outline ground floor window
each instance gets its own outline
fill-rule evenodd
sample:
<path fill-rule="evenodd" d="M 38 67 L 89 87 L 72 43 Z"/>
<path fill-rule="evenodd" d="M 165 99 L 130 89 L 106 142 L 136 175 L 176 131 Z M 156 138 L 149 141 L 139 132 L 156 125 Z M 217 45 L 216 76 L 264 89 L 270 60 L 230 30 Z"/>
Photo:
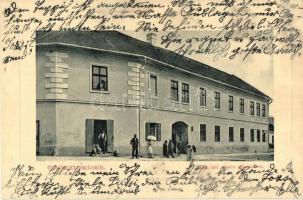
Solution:
<path fill-rule="evenodd" d="M 148 136 L 153 136 L 155 137 L 157 141 L 161 141 L 161 124 L 159 123 L 146 123 L 146 142 L 148 138 Z"/>
<path fill-rule="evenodd" d="M 220 142 L 220 126 L 215 126 L 215 142 Z"/>
<path fill-rule="evenodd" d="M 250 141 L 253 142 L 254 142 L 254 129 L 251 129 L 250 132 Z"/>
<path fill-rule="evenodd" d="M 234 140 L 234 128 L 233 127 L 229 127 L 229 142 L 233 142 Z"/>
<path fill-rule="evenodd" d="M 266 142 L 266 130 L 263 130 L 262 133 L 262 142 Z"/>
<path fill-rule="evenodd" d="M 205 142 L 206 140 L 206 124 L 200 124 L 200 140 L 201 142 Z"/>
<path fill-rule="evenodd" d="M 260 130 L 258 128 L 257 133 L 257 142 L 260 142 Z"/>
<path fill-rule="evenodd" d="M 244 142 L 245 138 L 244 128 L 240 128 L 240 142 Z"/>

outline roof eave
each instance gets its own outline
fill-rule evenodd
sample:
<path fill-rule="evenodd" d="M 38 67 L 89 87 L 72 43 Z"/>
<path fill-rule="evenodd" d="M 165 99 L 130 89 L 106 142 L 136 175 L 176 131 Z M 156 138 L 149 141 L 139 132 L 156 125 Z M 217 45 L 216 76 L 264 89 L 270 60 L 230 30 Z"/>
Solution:
<path fill-rule="evenodd" d="M 105 49 L 90 47 L 72 44 L 64 43 L 53 42 L 49 43 L 45 43 L 41 42 L 43 43 L 36 43 L 37 46 L 51 46 L 51 45 L 72 47 L 77 48 L 88 49 L 98 51 L 107 52 L 112 53 L 125 55 L 132 56 L 145 59 L 148 59 L 154 62 L 162 64 L 181 71 L 191 74 L 195 76 L 201 77 L 208 80 L 236 89 L 259 97 L 267 99 L 270 104 L 272 102 L 272 98 L 266 95 L 262 95 L 251 92 L 237 87 L 208 77 L 177 67 L 172 65 L 149 57 L 144 55 L 138 54 L 129 53 L 120 51 L 109 50 Z"/>

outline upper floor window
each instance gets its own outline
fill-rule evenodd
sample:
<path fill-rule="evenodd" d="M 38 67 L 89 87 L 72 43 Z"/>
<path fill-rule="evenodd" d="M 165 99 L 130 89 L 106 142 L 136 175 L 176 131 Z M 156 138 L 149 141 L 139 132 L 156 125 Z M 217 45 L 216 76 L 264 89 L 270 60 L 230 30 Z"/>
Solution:
<path fill-rule="evenodd" d="M 215 142 L 220 142 L 220 126 L 215 126 Z"/>
<path fill-rule="evenodd" d="M 229 97 L 228 101 L 229 107 L 228 106 L 228 111 L 233 111 L 233 96 L 229 95 L 231 96 L 227 96 Z"/>
<path fill-rule="evenodd" d="M 220 93 L 219 92 L 215 92 L 215 107 L 216 109 L 220 109 Z"/>
<path fill-rule="evenodd" d="M 245 138 L 245 135 L 244 128 L 240 128 L 240 142 L 244 142 Z"/>
<path fill-rule="evenodd" d="M 146 123 L 146 141 L 148 138 L 148 136 L 153 136 L 155 137 L 157 141 L 161 141 L 161 124 L 159 123 Z"/>
<path fill-rule="evenodd" d="M 243 114 L 244 114 L 244 99 L 242 98 L 240 98 L 240 113 Z"/>
<path fill-rule="evenodd" d="M 178 82 L 173 80 L 171 80 L 171 100 L 177 101 L 179 100 L 178 87 Z"/>
<path fill-rule="evenodd" d="M 200 140 L 201 142 L 205 142 L 206 140 L 206 124 L 200 124 Z"/>
<path fill-rule="evenodd" d="M 200 105 L 202 106 L 206 106 L 206 89 L 204 88 L 200 88 Z"/>
<path fill-rule="evenodd" d="M 150 83 L 149 88 L 150 86 L 150 92 L 152 96 L 156 96 L 158 95 L 157 90 L 157 76 L 151 75 L 150 76 L 150 80 L 149 85 Z"/>
<path fill-rule="evenodd" d="M 233 142 L 234 140 L 234 128 L 233 127 L 229 127 L 229 142 Z"/>
<path fill-rule="evenodd" d="M 256 111 L 257 109 L 256 114 L 258 116 L 260 116 L 260 103 L 256 103 Z"/>
<path fill-rule="evenodd" d="M 252 100 L 250 103 L 250 114 L 253 115 L 254 115 L 254 102 Z"/>
<path fill-rule="evenodd" d="M 189 103 L 189 85 L 185 83 L 182 83 L 182 102 L 185 103 Z"/>
<path fill-rule="evenodd" d="M 266 108 L 264 104 L 262 104 L 262 117 L 266 117 Z"/>
<path fill-rule="evenodd" d="M 92 67 L 92 90 L 103 91 L 108 91 L 108 72 L 107 67 L 102 66 L 98 66 L 94 65 Z"/>

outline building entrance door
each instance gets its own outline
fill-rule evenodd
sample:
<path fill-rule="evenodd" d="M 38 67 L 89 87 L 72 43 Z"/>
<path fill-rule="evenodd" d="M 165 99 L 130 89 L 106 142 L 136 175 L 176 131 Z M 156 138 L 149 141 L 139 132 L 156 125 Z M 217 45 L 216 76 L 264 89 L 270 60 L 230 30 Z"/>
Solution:
<path fill-rule="evenodd" d="M 106 152 L 113 152 L 114 146 L 114 125 L 113 120 L 107 120 L 91 119 L 87 119 L 86 122 L 86 153 L 90 153 L 92 150 L 93 144 L 99 144 L 101 148 L 101 146 L 99 137 L 98 137 L 101 132 L 104 131 L 106 135 L 106 142 L 105 149 L 106 147 Z"/>
<path fill-rule="evenodd" d="M 188 143 L 188 125 L 185 123 L 181 121 L 177 122 L 176 121 L 173 125 L 172 123 L 172 141 L 174 144 L 174 150 L 176 154 L 177 147 L 177 143 L 179 142 L 181 143 L 180 148 L 181 146 L 181 153 L 186 153 L 186 151 Z"/>

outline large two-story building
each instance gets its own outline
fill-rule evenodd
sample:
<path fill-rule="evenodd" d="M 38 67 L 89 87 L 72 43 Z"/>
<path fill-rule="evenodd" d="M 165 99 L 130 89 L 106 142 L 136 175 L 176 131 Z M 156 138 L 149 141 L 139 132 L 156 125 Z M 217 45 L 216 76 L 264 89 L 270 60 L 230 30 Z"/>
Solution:
<path fill-rule="evenodd" d="M 36 64 L 37 68 L 37 97 L 36 123 L 37 129 L 37 153 L 41 155 L 50 155 L 54 153 L 61 155 L 87 155 L 92 149 L 92 145 L 97 142 L 100 131 L 104 130 L 107 135 L 107 147 L 108 153 L 116 150 L 121 154 L 131 154 L 130 140 L 136 132 L 140 140 L 141 154 L 146 152 L 146 137 L 153 134 L 157 140 L 152 143 L 154 152 L 158 154 L 162 153 L 162 145 L 165 140 L 171 140 L 175 143 L 181 141 L 183 153 L 187 144 L 195 145 L 198 154 L 213 153 L 264 152 L 268 150 L 268 112 L 271 98 L 249 84 L 237 77 L 168 50 L 156 47 L 150 43 L 139 40 L 115 31 L 103 32 L 37 32 Z M 151 34 L 149 40 L 154 39 Z"/>

